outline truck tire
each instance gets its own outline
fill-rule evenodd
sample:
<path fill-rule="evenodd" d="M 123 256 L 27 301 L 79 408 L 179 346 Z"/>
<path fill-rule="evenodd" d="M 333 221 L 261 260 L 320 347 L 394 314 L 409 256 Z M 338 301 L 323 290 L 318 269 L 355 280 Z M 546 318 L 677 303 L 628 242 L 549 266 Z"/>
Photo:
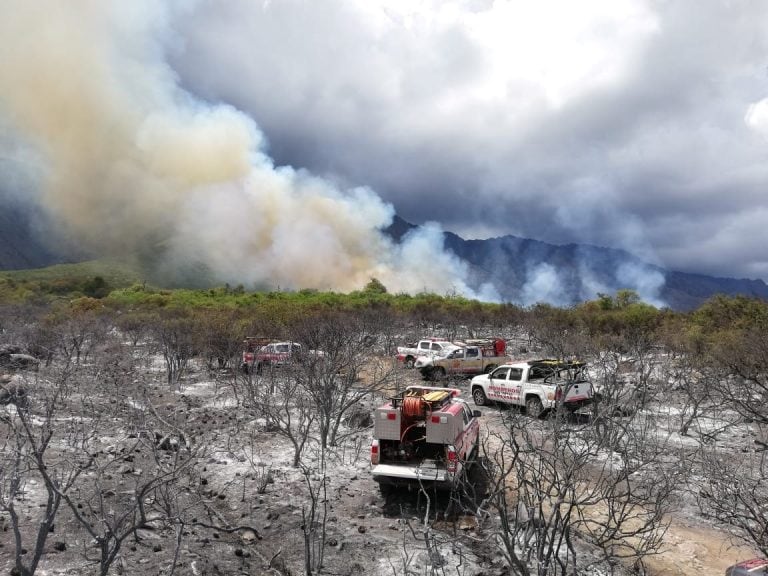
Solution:
<path fill-rule="evenodd" d="M 486 366 L 484 370 L 484 374 L 488 374 L 494 370 L 494 369 L 498 366 L 494 364 L 490 364 Z"/>
<path fill-rule="evenodd" d="M 472 390 L 472 397 L 475 405 L 480 406 L 484 406 L 488 404 L 488 400 L 482 388 L 478 386 Z"/>
<path fill-rule="evenodd" d="M 404 367 L 410 369 L 414 368 L 415 362 L 415 358 L 411 356 L 407 356 L 404 361 Z"/>
<path fill-rule="evenodd" d="M 527 415 L 532 418 L 537 419 L 540 417 L 543 411 L 543 407 L 540 399 L 536 396 L 528 396 L 525 403 Z"/>
<path fill-rule="evenodd" d="M 446 375 L 446 369 L 440 366 L 438 366 L 433 368 L 430 379 L 433 381 L 442 380 Z"/>

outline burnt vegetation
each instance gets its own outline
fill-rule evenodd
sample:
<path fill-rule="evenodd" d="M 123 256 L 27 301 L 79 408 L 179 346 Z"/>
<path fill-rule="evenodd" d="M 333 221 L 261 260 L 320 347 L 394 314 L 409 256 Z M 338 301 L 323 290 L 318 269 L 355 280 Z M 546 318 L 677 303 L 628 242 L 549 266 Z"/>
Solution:
<path fill-rule="evenodd" d="M 139 285 L 106 294 L 106 283 L 95 281 L 62 299 L 59 284 L 52 299 L 12 300 L 0 306 L 0 570 L 4 574 L 68 573 L 91 574 L 505 574 L 528 575 L 654 573 L 653 564 L 670 551 L 663 544 L 681 510 L 693 525 L 716 531 L 728 545 L 768 556 L 768 304 L 754 299 L 717 297 L 689 314 L 657 310 L 625 291 L 569 309 L 483 304 L 454 297 L 389 295 L 379 282 L 347 296 L 312 292 L 253 294 L 230 288 L 196 291 L 155 290 Z M 448 493 L 417 485 L 380 494 L 368 471 L 373 408 L 421 378 L 393 360 L 396 345 L 425 336 L 453 338 L 503 337 L 516 358 L 584 359 L 599 400 L 574 414 L 558 410 L 538 419 L 510 406 L 484 405 L 479 448 L 460 487 Z M 301 344 L 289 362 L 256 371 L 240 370 L 244 339 L 255 336 Z M 467 381 L 455 376 L 444 385 L 459 387 L 471 400 Z"/>

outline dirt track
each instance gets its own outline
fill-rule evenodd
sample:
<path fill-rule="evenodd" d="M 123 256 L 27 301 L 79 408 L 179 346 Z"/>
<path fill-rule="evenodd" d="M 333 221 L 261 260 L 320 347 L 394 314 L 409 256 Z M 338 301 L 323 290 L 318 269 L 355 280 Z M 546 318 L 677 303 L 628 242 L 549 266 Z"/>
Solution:
<path fill-rule="evenodd" d="M 694 574 L 710 574 L 715 576 L 724 575 L 726 568 L 742 560 L 757 556 L 756 552 L 747 547 L 730 545 L 727 535 L 711 527 L 687 525 L 682 518 L 674 517 L 665 538 L 666 548 L 661 554 L 648 560 L 648 566 L 653 576 L 688 576 Z"/>

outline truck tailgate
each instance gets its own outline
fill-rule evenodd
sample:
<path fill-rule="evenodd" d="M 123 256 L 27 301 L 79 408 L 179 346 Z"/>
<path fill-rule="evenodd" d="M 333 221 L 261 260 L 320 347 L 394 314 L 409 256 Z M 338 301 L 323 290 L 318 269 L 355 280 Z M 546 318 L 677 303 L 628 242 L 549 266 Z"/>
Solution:
<path fill-rule="evenodd" d="M 372 474 L 374 478 L 378 476 L 393 478 L 414 480 L 433 481 L 443 482 L 448 480 L 448 474 L 445 468 L 439 465 L 433 460 L 424 460 L 420 464 L 414 465 L 405 465 L 382 464 L 377 465 L 372 468 Z"/>

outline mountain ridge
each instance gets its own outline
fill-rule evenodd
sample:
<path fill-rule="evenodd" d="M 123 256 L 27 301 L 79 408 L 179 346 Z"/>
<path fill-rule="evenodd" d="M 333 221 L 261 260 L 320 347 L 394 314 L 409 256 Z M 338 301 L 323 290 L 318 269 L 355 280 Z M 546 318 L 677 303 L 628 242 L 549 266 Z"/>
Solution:
<path fill-rule="evenodd" d="M 37 268 L 65 262 L 65 258 L 55 252 L 39 240 L 39 235 L 35 232 L 34 223 L 43 221 L 41 215 L 34 213 L 11 204 L 5 203 L 0 210 L 0 270 L 11 270 Z"/>
<path fill-rule="evenodd" d="M 479 240 L 466 240 L 453 232 L 445 232 L 445 247 L 467 263 L 470 268 L 470 287 L 480 289 L 483 284 L 492 283 L 503 300 L 523 304 L 536 303 L 537 290 L 547 289 L 546 278 L 537 284 L 537 270 L 558 286 L 547 294 L 557 305 L 569 306 L 593 298 L 599 293 L 613 293 L 617 290 L 627 288 L 636 290 L 645 301 L 677 310 L 692 310 L 716 294 L 739 295 L 768 299 L 768 285 L 760 279 L 718 277 L 672 270 L 646 262 L 627 251 L 620 249 L 573 243 L 558 245 L 532 239 L 508 235 Z M 419 228 L 396 215 L 392 223 L 385 231 L 395 242 L 400 242 L 407 233 Z"/>

